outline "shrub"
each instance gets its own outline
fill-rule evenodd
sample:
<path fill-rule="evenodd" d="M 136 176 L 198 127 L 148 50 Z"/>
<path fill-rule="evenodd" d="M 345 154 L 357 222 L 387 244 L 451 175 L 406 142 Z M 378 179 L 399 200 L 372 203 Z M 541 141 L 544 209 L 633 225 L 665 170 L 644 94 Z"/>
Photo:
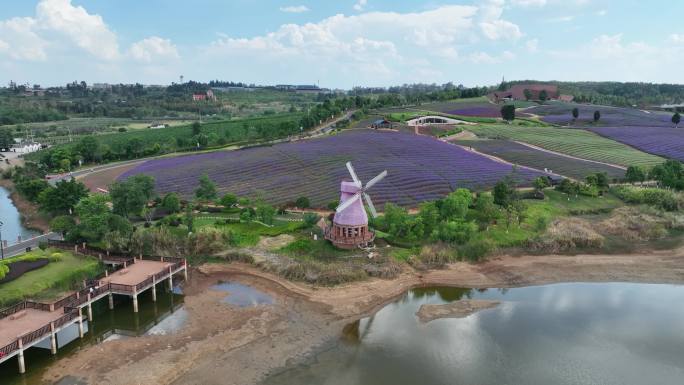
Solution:
<path fill-rule="evenodd" d="M 4 264 L 0 264 L 0 280 L 4 279 L 4 278 L 9 271 L 9 267 L 8 266 Z"/>
<path fill-rule="evenodd" d="M 645 204 L 656 207 L 663 210 L 670 211 L 676 211 L 684 206 L 684 200 L 682 196 L 671 191 L 655 188 L 641 188 L 625 186 L 619 186 L 612 189 L 613 193 L 619 198 L 627 203 L 636 204 Z"/>
<path fill-rule="evenodd" d="M 441 267 L 455 260 L 456 256 L 453 250 L 450 248 L 438 244 L 436 245 L 427 245 L 421 248 L 420 252 L 418 256 L 419 261 L 428 266 L 435 267 Z"/>
<path fill-rule="evenodd" d="M 310 206 L 310 202 L 309 198 L 305 197 L 299 197 L 295 202 L 295 206 L 299 208 L 309 208 Z"/>
<path fill-rule="evenodd" d="M 307 212 L 308 213 L 304 213 L 303 218 L 304 223 L 306 227 L 311 227 L 315 225 L 320 220 L 320 216 L 315 213 Z"/>
<path fill-rule="evenodd" d="M 478 239 L 476 240 L 472 240 L 467 243 L 459 248 L 458 253 L 459 257 L 474 262 L 478 261 L 483 258 L 494 249 L 494 245 L 490 240 L 486 239 Z"/>
<path fill-rule="evenodd" d="M 48 247 L 48 243 L 43 241 L 40 241 L 38 245 L 39 249 L 45 251 Z"/>

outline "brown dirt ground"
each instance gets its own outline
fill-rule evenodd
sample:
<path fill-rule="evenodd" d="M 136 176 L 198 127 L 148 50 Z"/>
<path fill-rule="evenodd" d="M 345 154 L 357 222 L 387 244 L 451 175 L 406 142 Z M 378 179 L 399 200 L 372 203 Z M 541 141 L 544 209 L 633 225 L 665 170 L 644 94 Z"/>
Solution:
<path fill-rule="evenodd" d="M 244 264 L 209 264 L 192 271 L 190 282 L 186 286 L 185 306 L 189 314 L 188 323 L 179 333 L 168 336 L 153 336 L 114 341 L 91 347 L 59 361 L 43 377 L 50 382 L 69 375 L 94 384 L 255 384 L 270 372 L 296 362 L 324 342 L 339 337 L 345 325 L 375 312 L 413 287 L 426 286 L 453 286 L 479 288 L 498 287 L 514 287 L 562 282 L 613 282 L 684 283 L 684 249 L 670 251 L 628 255 L 526 256 L 522 257 L 502 256 L 479 264 L 457 263 L 440 270 L 420 272 L 407 268 L 398 278 L 391 280 L 371 279 L 330 288 L 291 282 Z M 221 302 L 225 294 L 206 289 L 219 280 L 228 280 L 246 283 L 272 295 L 276 300 L 276 305 L 238 309 Z"/>
<path fill-rule="evenodd" d="M 108 168 L 78 177 L 76 179 L 84 183 L 89 190 L 96 193 L 98 188 L 107 189 L 109 185 L 117 179 L 122 174 L 138 165 L 140 163 L 130 163 L 132 164 L 127 164 L 117 167 Z"/>

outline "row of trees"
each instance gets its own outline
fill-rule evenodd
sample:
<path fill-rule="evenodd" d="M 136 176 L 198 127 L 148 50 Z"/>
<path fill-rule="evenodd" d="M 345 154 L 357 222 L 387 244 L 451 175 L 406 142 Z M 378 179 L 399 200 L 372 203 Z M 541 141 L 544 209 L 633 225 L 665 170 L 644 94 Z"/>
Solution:
<path fill-rule="evenodd" d="M 630 183 L 640 183 L 649 180 L 657 181 L 661 186 L 675 189 L 680 191 L 684 189 L 684 168 L 681 162 L 674 160 L 668 160 L 662 164 L 657 165 L 648 171 L 641 167 L 637 166 L 632 166 L 628 167 L 625 177 L 626 181 Z"/>

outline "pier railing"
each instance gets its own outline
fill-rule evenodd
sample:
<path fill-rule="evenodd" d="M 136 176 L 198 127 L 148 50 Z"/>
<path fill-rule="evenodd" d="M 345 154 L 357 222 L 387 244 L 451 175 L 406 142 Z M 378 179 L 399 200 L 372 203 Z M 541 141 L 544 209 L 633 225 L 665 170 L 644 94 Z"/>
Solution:
<path fill-rule="evenodd" d="M 165 269 L 149 277 L 136 285 L 117 284 L 109 282 L 101 282 L 107 274 L 102 274 L 94 279 L 85 281 L 85 287 L 79 291 L 71 294 L 53 303 L 44 303 L 27 300 L 0 310 L 0 320 L 26 309 L 34 309 L 47 312 L 56 311 L 63 308 L 64 315 L 57 319 L 35 330 L 19 336 L 16 340 L 0 348 L 0 359 L 19 350 L 19 340 L 24 346 L 42 338 L 51 333 L 53 328 L 59 328 L 79 317 L 78 307 L 105 293 L 122 293 L 133 294 L 141 291 L 154 282 L 160 282 L 183 267 L 187 267 L 186 259 L 171 257 L 146 257 L 141 259 L 165 262 L 172 264 Z M 135 264 L 135 257 L 120 255 L 109 255 L 104 257 L 100 251 L 61 241 L 49 240 L 47 244 L 51 247 L 72 251 L 80 254 L 102 258 L 110 260 L 119 259 L 122 263 L 114 272 L 123 268 L 123 262 L 127 265 Z"/>

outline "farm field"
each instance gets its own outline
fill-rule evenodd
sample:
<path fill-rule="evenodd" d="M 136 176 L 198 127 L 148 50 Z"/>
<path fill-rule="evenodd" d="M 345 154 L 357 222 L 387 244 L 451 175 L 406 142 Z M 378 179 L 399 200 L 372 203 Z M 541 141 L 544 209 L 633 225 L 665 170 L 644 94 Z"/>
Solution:
<path fill-rule="evenodd" d="M 494 140 L 462 140 L 454 141 L 453 143 L 464 146 L 471 147 L 477 151 L 500 158 L 512 163 L 541 170 L 548 169 L 557 174 L 579 180 L 583 180 L 587 175 L 598 172 L 605 172 L 612 179 L 618 179 L 623 178 L 625 174 L 625 170 L 615 167 L 593 162 L 570 158 L 538 150 L 513 141 L 492 139 Z"/>
<path fill-rule="evenodd" d="M 502 124 L 500 125 L 482 125 L 470 126 L 469 130 L 481 137 L 493 139 L 505 139 L 525 142 L 549 150 L 589 160 L 618 165 L 626 167 L 632 165 L 651 167 L 661 163 L 665 160 L 657 156 L 639 151 L 622 143 L 608 139 L 589 131 L 578 129 L 567 129 L 537 126 L 519 126 Z"/>
<path fill-rule="evenodd" d="M 120 179 L 140 173 L 155 176 L 157 193 L 177 192 L 187 197 L 193 194 L 199 176 L 205 172 L 216 182 L 221 193 L 233 193 L 240 196 L 259 197 L 276 204 L 292 201 L 301 196 L 307 196 L 314 206 L 323 206 L 339 198 L 339 181 L 349 178 L 344 162 L 352 161 L 361 179 L 367 181 L 386 169 L 390 175 L 372 189 L 372 195 L 377 206 L 390 202 L 406 206 L 414 206 L 420 202 L 440 198 L 460 187 L 478 190 L 491 188 L 495 183 L 511 173 L 512 167 L 466 150 L 428 137 L 401 133 L 364 130 L 353 130 L 329 137 L 235 151 L 225 151 L 152 160 L 143 163 L 121 175 Z M 518 170 L 517 177 L 521 184 L 528 185 L 532 179 L 542 174 L 526 170 Z"/>
<path fill-rule="evenodd" d="M 597 127 L 589 129 L 598 134 L 634 147 L 645 152 L 677 160 L 684 162 L 684 128 L 664 127 L 649 127 L 624 126 L 620 127 Z"/>
<path fill-rule="evenodd" d="M 672 127 L 671 118 L 672 114 L 655 111 L 648 111 L 631 108 L 579 104 L 575 103 L 566 103 L 553 101 L 543 105 L 529 108 L 524 111 L 541 116 L 544 122 L 561 125 L 582 126 L 629 126 Z M 579 118 L 573 121 L 572 112 L 572 108 L 578 108 L 579 112 Z M 599 111 L 601 116 L 598 122 L 593 123 L 593 115 L 595 111 Z"/>

